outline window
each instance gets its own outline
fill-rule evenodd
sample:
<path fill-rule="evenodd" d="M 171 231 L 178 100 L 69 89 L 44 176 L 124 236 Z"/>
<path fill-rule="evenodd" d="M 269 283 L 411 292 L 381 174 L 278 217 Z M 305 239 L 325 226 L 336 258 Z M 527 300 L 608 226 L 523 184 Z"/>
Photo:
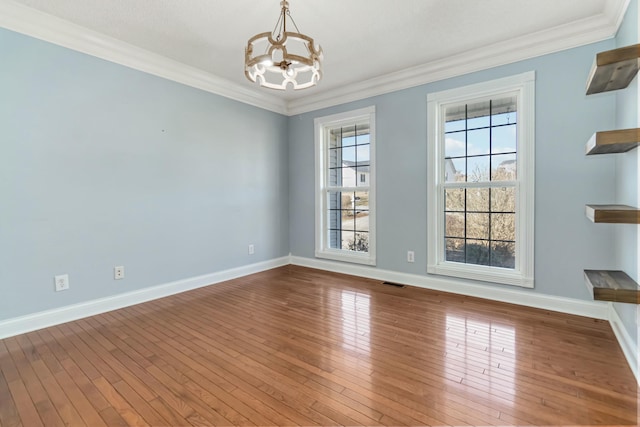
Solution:
<path fill-rule="evenodd" d="M 375 192 L 374 187 L 375 107 L 315 119 L 316 174 L 316 257 L 375 265 Z"/>
<path fill-rule="evenodd" d="M 428 95 L 428 250 L 428 273 L 529 287 L 533 287 L 534 141 L 534 71 L 524 74 Z"/>

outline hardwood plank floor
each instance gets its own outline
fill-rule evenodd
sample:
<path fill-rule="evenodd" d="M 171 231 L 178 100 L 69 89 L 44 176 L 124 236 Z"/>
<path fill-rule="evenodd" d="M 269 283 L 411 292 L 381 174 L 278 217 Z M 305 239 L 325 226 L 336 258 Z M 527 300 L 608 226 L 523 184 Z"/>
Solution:
<path fill-rule="evenodd" d="M 638 389 L 608 322 L 410 287 L 397 288 L 376 281 L 299 267 L 289 266 L 7 339 L 0 341 L 0 426 L 244 425 L 638 425 Z"/>

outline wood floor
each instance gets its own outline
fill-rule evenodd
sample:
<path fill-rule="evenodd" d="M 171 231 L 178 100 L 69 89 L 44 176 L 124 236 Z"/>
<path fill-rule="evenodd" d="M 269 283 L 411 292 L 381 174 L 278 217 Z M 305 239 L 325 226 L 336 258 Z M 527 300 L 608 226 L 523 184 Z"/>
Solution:
<path fill-rule="evenodd" d="M 376 281 L 289 266 L 0 341 L 0 426 L 246 425 L 638 425 L 637 385 L 607 322 L 414 288 L 388 286 Z"/>

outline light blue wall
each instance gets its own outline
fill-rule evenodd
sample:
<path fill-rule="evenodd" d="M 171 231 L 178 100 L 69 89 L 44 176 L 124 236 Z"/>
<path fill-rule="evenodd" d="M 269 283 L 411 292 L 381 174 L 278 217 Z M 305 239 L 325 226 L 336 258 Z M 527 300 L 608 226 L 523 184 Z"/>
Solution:
<path fill-rule="evenodd" d="M 609 202 L 617 189 L 615 171 L 621 160 L 612 155 L 596 159 L 584 157 L 584 143 L 595 130 L 613 128 L 620 117 L 615 108 L 623 101 L 614 94 L 584 96 L 585 80 L 596 52 L 613 48 L 620 40 L 611 40 L 331 108 L 288 118 L 4 30 L 0 32 L 0 320 L 271 259 L 289 254 L 314 258 L 314 189 L 313 118 L 375 104 L 377 111 L 377 194 L 378 268 L 425 275 L 427 238 L 426 229 L 426 97 L 428 93 L 525 72 L 536 70 L 536 286 L 531 292 L 590 299 L 581 275 L 584 268 L 609 268 L 617 262 L 616 226 L 591 224 L 584 215 L 584 203 Z M 53 275 L 70 273 L 71 290 L 58 293 L 53 292 Z M 125 265 L 126 279 L 118 282 L 112 279 L 114 265 Z M 406 264 L 406 250 L 415 250 L 416 263 Z M 256 255 L 247 256 L 247 244 L 256 244 Z"/>
<path fill-rule="evenodd" d="M 616 154 L 616 202 L 632 206 L 640 206 L 638 195 L 639 188 L 638 181 L 638 165 L 640 157 L 640 150 L 636 149 L 624 154 Z M 635 281 L 640 282 L 640 274 L 638 270 L 638 230 L 640 226 L 631 224 L 616 225 L 616 254 L 618 262 L 617 268 L 621 269 L 631 276 Z M 640 119 L 638 115 L 638 103 L 640 95 L 638 87 L 638 77 L 636 77 L 628 88 L 616 92 L 616 129 L 636 128 L 640 127 Z M 616 37 L 616 47 L 622 47 L 639 43 L 638 22 L 640 18 L 638 11 L 638 0 L 632 0 Z M 613 304 L 616 310 L 630 335 L 638 343 L 638 327 L 636 322 L 638 306 L 629 304 Z"/>
<path fill-rule="evenodd" d="M 287 118 L 18 34 L 0 28 L 0 320 L 285 256 L 289 253 L 288 224 L 288 175 Z M 69 273 L 70 290 L 54 293 L 53 275 Z M 125 265 L 126 279 L 113 281 L 113 266 Z M 256 254 L 249 257 L 246 245 L 255 244 Z"/>
<path fill-rule="evenodd" d="M 427 222 L 426 176 L 427 154 L 426 97 L 429 93 L 512 75 L 532 70 L 536 70 L 536 134 L 535 287 L 532 292 L 590 300 L 583 278 L 583 269 L 610 267 L 614 262 L 614 229 L 607 225 L 595 226 L 585 217 L 585 203 L 611 203 L 615 190 L 615 159 L 610 157 L 594 160 L 583 155 L 585 144 L 595 130 L 611 128 L 615 123 L 615 93 L 586 97 L 585 91 L 586 80 L 596 52 L 611 49 L 615 41 L 609 40 L 590 45 L 347 104 L 291 117 L 289 124 L 290 176 L 290 246 L 293 255 L 314 258 L 314 186 L 313 119 L 318 117 L 371 105 L 376 106 L 377 150 L 377 268 L 421 275 L 426 274 Z M 415 264 L 406 263 L 406 250 L 415 250 Z"/>

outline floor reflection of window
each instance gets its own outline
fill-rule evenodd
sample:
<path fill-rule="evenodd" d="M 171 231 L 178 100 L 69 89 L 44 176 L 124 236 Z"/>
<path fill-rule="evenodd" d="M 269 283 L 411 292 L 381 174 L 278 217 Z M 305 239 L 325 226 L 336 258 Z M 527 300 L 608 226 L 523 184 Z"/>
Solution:
<path fill-rule="evenodd" d="M 462 384 L 466 385 L 469 392 L 487 397 L 487 394 L 500 396 L 504 401 L 512 402 L 512 399 L 504 399 L 508 396 L 515 396 L 516 354 L 516 330 L 512 327 L 468 318 L 464 316 L 447 314 L 446 321 L 446 370 L 458 372 L 463 378 Z"/>
<path fill-rule="evenodd" d="M 344 348 L 354 349 L 360 352 L 370 352 L 370 296 L 347 290 L 341 290 L 341 309 L 342 331 L 342 342 Z"/>

